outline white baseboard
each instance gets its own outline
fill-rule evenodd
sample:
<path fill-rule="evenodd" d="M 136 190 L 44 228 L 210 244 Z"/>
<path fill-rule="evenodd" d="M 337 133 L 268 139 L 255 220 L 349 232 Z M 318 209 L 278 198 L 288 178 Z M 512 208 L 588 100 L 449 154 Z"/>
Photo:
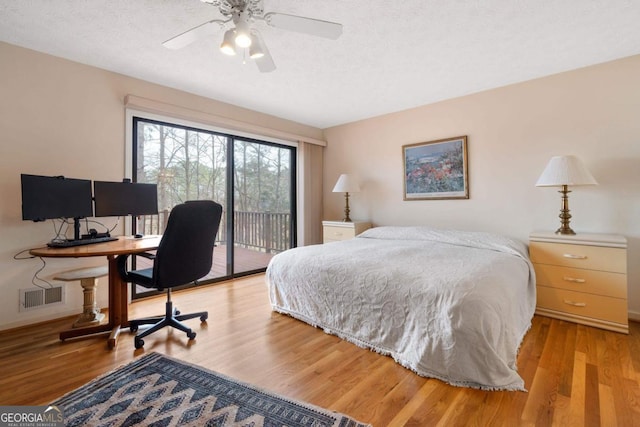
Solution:
<path fill-rule="evenodd" d="M 630 320 L 640 322 L 640 312 L 630 310 L 628 313 L 628 317 Z"/>

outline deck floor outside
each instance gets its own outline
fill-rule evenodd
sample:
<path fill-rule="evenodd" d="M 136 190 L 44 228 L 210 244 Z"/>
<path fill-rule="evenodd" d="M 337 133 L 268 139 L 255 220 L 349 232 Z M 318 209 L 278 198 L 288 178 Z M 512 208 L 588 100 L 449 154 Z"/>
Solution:
<path fill-rule="evenodd" d="M 267 267 L 270 260 L 275 254 L 244 248 L 237 245 L 234 249 L 234 274 L 240 274 L 246 272 L 258 271 Z M 201 281 L 206 281 L 219 279 L 229 275 L 227 268 L 227 244 L 222 244 L 214 247 L 213 258 L 213 264 L 210 273 L 201 279 Z M 148 268 L 152 266 L 152 261 L 141 257 L 137 257 L 136 264 L 137 269 Z M 135 296 L 143 296 L 150 291 L 144 287 L 136 286 Z"/>

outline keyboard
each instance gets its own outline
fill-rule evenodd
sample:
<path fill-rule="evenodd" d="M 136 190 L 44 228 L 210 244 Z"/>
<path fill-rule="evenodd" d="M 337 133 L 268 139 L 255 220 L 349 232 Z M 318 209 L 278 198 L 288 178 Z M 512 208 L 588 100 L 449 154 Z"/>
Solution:
<path fill-rule="evenodd" d="M 57 248 L 62 248 L 80 246 L 99 243 L 101 243 L 119 240 L 117 237 L 110 237 L 106 236 L 104 237 L 86 238 L 75 240 L 66 240 L 52 241 L 47 244 L 48 247 Z"/>

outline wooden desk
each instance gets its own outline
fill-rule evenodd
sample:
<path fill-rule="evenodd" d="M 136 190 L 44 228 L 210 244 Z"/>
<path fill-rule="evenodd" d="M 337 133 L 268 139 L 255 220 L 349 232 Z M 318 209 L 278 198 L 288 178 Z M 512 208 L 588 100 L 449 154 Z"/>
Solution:
<path fill-rule="evenodd" d="M 157 249 L 160 242 L 161 236 L 146 236 L 138 239 L 128 236 L 121 236 L 115 241 L 64 248 L 53 248 L 47 247 L 31 249 L 29 254 L 40 257 L 63 258 L 76 258 L 102 256 L 106 256 L 108 260 L 108 284 L 109 299 L 108 303 L 109 319 L 107 324 L 67 330 L 60 333 L 60 339 L 64 340 L 70 338 L 99 333 L 110 332 L 108 343 L 109 348 L 115 348 L 120 328 L 128 326 L 128 294 L 126 290 L 126 283 L 122 281 L 118 272 L 116 259 L 118 255 L 139 253 Z"/>

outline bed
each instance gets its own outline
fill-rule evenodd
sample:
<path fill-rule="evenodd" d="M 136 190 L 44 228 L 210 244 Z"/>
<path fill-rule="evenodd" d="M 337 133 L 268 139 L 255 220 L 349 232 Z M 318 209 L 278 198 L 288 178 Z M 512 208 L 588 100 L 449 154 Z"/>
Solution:
<path fill-rule="evenodd" d="M 535 307 L 535 275 L 524 244 L 516 240 L 492 233 L 447 230 L 424 227 L 373 227 L 354 239 L 291 249 L 272 257 L 266 275 L 272 310 L 291 316 L 355 344 L 392 357 L 395 361 L 422 376 L 439 379 L 453 385 L 489 390 L 525 390 L 523 380 L 517 372 L 516 361 L 518 350 L 524 336 L 530 327 Z"/>

